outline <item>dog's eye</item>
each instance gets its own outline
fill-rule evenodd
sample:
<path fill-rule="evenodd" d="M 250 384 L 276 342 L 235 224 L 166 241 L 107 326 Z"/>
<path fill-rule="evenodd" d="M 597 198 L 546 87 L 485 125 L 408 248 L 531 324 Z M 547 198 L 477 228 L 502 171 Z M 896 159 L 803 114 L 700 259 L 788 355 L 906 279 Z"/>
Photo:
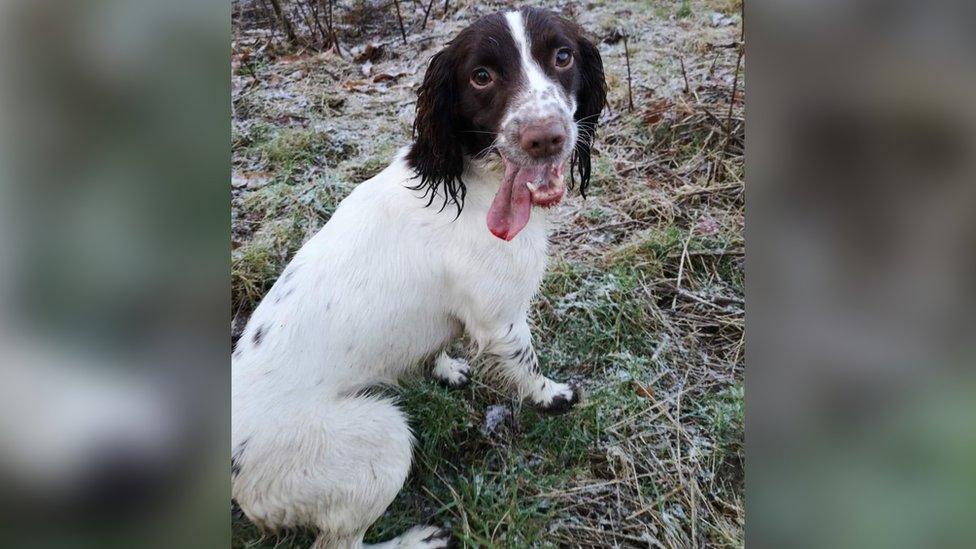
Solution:
<path fill-rule="evenodd" d="M 473 71 L 471 78 L 471 82 L 474 87 L 481 89 L 485 88 L 492 84 L 493 80 L 493 76 L 489 70 L 483 67 L 479 67 Z"/>
<path fill-rule="evenodd" d="M 554 58 L 554 64 L 557 68 L 564 69 L 570 67 L 573 62 L 573 51 L 569 48 L 561 48 L 556 51 Z"/>

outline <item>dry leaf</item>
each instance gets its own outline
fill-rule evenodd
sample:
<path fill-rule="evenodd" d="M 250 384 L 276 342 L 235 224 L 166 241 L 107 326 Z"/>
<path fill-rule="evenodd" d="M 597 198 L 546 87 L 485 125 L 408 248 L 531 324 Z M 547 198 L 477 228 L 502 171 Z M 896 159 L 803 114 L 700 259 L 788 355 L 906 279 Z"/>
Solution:
<path fill-rule="evenodd" d="M 370 43 L 366 45 L 362 52 L 355 56 L 354 61 L 358 63 L 377 61 L 382 56 L 383 50 L 383 45 L 378 43 L 378 45 Z"/>
<path fill-rule="evenodd" d="M 284 64 L 291 64 L 306 60 L 311 58 L 311 56 L 304 52 L 296 54 L 291 54 L 278 57 L 277 61 Z"/>
<path fill-rule="evenodd" d="M 257 171 L 253 172 L 242 172 L 233 174 L 231 183 L 233 188 L 245 188 L 254 189 L 265 185 L 270 182 L 273 176 L 270 172 L 262 171 Z"/>
<path fill-rule="evenodd" d="M 663 99 L 654 100 L 649 103 L 642 116 L 643 120 L 648 125 L 653 125 L 661 121 L 671 105 L 667 99 Z"/>
<path fill-rule="evenodd" d="M 376 83 L 387 81 L 395 81 L 402 77 L 411 74 L 407 72 L 401 72 L 396 74 L 382 73 L 377 74 L 373 78 L 373 82 Z"/>
<path fill-rule="evenodd" d="M 718 233 L 720 229 L 720 227 L 716 219 L 710 215 L 706 213 L 699 219 L 695 225 L 695 231 L 699 234 L 705 236 L 712 236 Z"/>
<path fill-rule="evenodd" d="M 653 388 L 644 385 L 635 379 L 632 383 L 636 393 L 641 397 L 650 400 L 655 400 L 655 394 Z"/>
<path fill-rule="evenodd" d="M 350 81 L 343 82 L 342 86 L 347 89 L 357 91 L 363 91 L 363 89 L 368 88 L 371 82 L 368 80 L 348 80 Z"/>

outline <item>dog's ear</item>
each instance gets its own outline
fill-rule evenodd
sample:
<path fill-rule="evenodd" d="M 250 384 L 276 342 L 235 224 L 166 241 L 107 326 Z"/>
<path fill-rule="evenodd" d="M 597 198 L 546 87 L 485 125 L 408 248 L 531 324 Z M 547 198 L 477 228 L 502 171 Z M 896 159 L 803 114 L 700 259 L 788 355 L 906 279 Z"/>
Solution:
<path fill-rule="evenodd" d="M 574 116 L 579 132 L 578 141 L 571 164 L 571 178 L 575 169 L 580 177 L 580 191 L 584 198 L 591 174 L 591 148 L 599 117 L 606 103 L 606 95 L 607 91 L 602 60 L 598 48 L 584 37 L 580 36 L 578 46 L 581 75 L 580 87 L 577 96 L 577 108 Z"/>
<path fill-rule="evenodd" d="M 452 200 L 460 213 L 466 190 L 461 178 L 464 170 L 463 150 L 457 131 L 456 107 L 459 95 L 456 78 L 454 47 L 449 46 L 433 56 L 418 92 L 417 110 L 413 128 L 415 139 L 407 155 L 407 161 L 420 180 L 413 190 L 423 191 L 425 198 L 429 193 L 428 207 L 439 193 L 443 200 L 442 210 Z"/>

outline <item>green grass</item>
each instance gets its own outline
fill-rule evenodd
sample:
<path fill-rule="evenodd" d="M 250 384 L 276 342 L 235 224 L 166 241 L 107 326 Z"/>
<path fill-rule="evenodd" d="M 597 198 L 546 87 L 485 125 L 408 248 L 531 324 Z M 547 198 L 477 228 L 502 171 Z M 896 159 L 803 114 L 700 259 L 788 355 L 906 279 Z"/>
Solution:
<path fill-rule="evenodd" d="M 267 169 L 279 172 L 289 173 L 296 169 L 312 165 L 333 167 L 357 152 L 353 144 L 328 136 L 325 132 L 305 127 L 286 127 L 273 129 L 263 124 L 255 124 L 247 135 L 237 135 L 233 137 L 234 146 L 241 149 L 241 153 L 259 162 Z"/>
<path fill-rule="evenodd" d="M 351 191 L 351 186 L 342 181 L 331 178 L 325 178 L 299 184 L 284 180 L 279 180 L 249 193 L 234 206 L 238 209 L 238 216 L 248 220 L 257 227 L 250 239 L 232 252 L 231 268 L 233 305 L 235 310 L 240 307 L 253 308 L 271 286 L 290 259 L 312 233 L 328 220 L 341 200 Z"/>
<path fill-rule="evenodd" d="M 646 298 L 641 290 L 641 282 L 644 274 L 640 269 L 627 266 L 613 266 L 608 270 L 572 263 L 559 263 L 552 266 L 543 283 L 542 291 L 544 297 L 534 311 L 535 336 L 537 341 L 546 351 L 542 356 L 556 371 L 571 370 L 583 362 L 588 370 L 607 366 L 611 361 L 609 355 L 627 350 L 642 353 L 650 351 L 649 324 L 646 318 Z"/>
<path fill-rule="evenodd" d="M 310 162 L 318 160 L 318 156 L 325 150 L 329 143 L 327 137 L 323 134 L 302 128 L 287 128 L 282 130 L 271 139 L 262 143 L 257 147 L 257 151 L 270 166 L 285 166 L 300 162 Z"/>
<path fill-rule="evenodd" d="M 401 405 L 410 417 L 417 436 L 414 466 L 410 479 L 389 509 L 367 534 L 367 543 L 388 539 L 417 524 L 429 523 L 450 526 L 458 540 L 472 547 L 496 547 L 555 546 L 546 543 L 548 526 L 560 510 L 559 505 L 544 496 L 547 492 L 570 488 L 574 478 L 593 476 L 594 452 L 603 426 L 615 422 L 626 408 L 620 404 L 637 405 L 639 400 L 626 384 L 597 390 L 579 409 L 569 416 L 548 418 L 528 409 L 516 410 L 513 423 L 487 436 L 480 430 L 488 404 L 515 404 L 485 387 L 451 391 L 426 380 L 407 383 L 398 393 Z M 238 546 L 255 542 L 259 534 L 239 515 L 235 520 L 235 539 Z M 289 545 L 299 546 L 312 540 L 308 532 L 289 533 Z M 251 547 L 273 547 L 280 539 L 270 537 Z"/>
<path fill-rule="evenodd" d="M 712 433 L 716 435 L 716 451 L 741 455 L 744 430 L 744 417 L 745 397 L 743 384 L 739 383 L 724 390 L 700 402 L 699 417 L 705 427 Z"/>

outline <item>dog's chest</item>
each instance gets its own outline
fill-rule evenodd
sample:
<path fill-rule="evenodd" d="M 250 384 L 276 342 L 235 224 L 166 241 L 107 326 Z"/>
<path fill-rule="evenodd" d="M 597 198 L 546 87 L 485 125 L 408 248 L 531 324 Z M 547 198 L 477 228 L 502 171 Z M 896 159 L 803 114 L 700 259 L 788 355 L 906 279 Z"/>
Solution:
<path fill-rule="evenodd" d="M 493 302 L 500 309 L 521 308 L 537 292 L 545 272 L 547 260 L 547 223 L 544 215 L 537 215 L 516 238 L 509 242 L 499 239 L 490 233 L 485 225 L 484 216 L 475 214 L 465 218 L 462 230 L 455 232 L 450 252 L 445 256 L 449 275 L 455 290 L 476 300 Z"/>

